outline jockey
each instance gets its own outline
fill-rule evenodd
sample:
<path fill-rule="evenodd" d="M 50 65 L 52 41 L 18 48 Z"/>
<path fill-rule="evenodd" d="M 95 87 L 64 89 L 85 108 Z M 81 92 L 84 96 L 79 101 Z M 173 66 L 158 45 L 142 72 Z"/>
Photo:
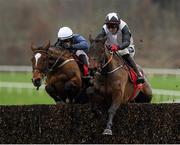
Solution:
<path fill-rule="evenodd" d="M 139 84 L 144 83 L 144 79 L 141 75 L 139 71 L 133 58 L 134 54 L 135 54 L 135 50 L 132 36 L 127 24 L 121 19 L 120 18 L 117 13 L 111 12 L 113 13 L 110 13 L 106 16 L 102 31 L 98 34 L 97 38 L 102 37 L 107 37 L 106 45 L 110 46 L 112 52 L 116 52 L 117 50 L 117 54 L 121 55 L 126 62 L 131 66 L 136 73 L 137 75 L 137 84 Z"/>
<path fill-rule="evenodd" d="M 79 60 L 82 62 L 83 66 L 83 78 L 88 77 L 88 68 L 89 62 L 87 54 L 89 47 L 88 43 L 84 37 L 79 34 L 74 34 L 72 30 L 68 27 L 63 27 L 59 29 L 58 33 L 58 37 L 57 41 L 54 45 L 56 46 L 54 47 L 62 47 L 69 50 L 69 51 L 73 53 L 77 56 L 78 56 Z"/>

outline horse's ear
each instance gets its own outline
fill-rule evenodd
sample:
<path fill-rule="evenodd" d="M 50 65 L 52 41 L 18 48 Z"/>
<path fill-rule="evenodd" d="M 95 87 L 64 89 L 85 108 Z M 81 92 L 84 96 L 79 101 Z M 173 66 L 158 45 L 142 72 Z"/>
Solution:
<path fill-rule="evenodd" d="M 47 44 L 42 47 L 46 50 L 48 50 L 50 46 L 50 39 Z"/>
<path fill-rule="evenodd" d="M 102 42 L 105 43 L 107 39 L 107 36 L 106 36 L 102 38 Z"/>
<path fill-rule="evenodd" d="M 93 40 L 93 39 L 91 34 L 89 34 L 89 40 L 91 44 Z"/>
<path fill-rule="evenodd" d="M 36 48 L 35 47 L 33 43 L 31 43 L 31 50 L 34 51 L 35 51 Z"/>

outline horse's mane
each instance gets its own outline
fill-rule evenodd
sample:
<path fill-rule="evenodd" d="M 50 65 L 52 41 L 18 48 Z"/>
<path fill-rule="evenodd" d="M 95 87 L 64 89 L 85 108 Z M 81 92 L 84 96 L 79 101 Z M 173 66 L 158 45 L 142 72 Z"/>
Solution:
<path fill-rule="evenodd" d="M 107 38 L 106 36 L 98 36 L 93 40 L 97 41 L 101 41 L 102 43 L 106 43 L 104 42 L 108 39 Z"/>
<path fill-rule="evenodd" d="M 55 47 L 53 46 L 51 46 L 48 51 L 48 54 L 52 57 L 57 57 L 63 54 L 70 54 L 70 53 L 67 49 Z"/>
<path fill-rule="evenodd" d="M 90 52 L 89 50 L 89 55 L 94 57 L 98 57 L 99 53 L 101 50 L 102 49 L 98 49 L 101 47 L 94 47 L 94 44 L 98 44 L 96 43 L 103 45 L 104 45 L 106 40 L 107 40 L 107 37 L 99 36 L 98 36 L 94 39 L 90 37 L 91 47 Z"/>

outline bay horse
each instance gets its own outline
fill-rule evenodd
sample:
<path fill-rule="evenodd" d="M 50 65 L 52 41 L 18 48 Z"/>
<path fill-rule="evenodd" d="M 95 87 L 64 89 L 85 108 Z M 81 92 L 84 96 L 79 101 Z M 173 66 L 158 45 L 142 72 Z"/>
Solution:
<path fill-rule="evenodd" d="M 33 72 L 32 81 L 34 85 L 38 89 L 41 85 L 42 80 L 45 78 L 45 89 L 48 94 L 52 97 L 57 104 L 60 103 L 65 103 L 68 99 L 69 103 L 86 103 L 87 99 L 88 98 L 81 98 L 79 97 L 84 97 L 80 95 L 82 91 L 82 85 L 81 72 L 79 67 L 75 59 L 74 58 L 72 53 L 71 53 L 66 49 L 60 48 L 60 49 L 50 46 L 50 42 L 47 42 L 49 43 L 43 46 L 39 47 L 32 45 L 31 44 L 31 49 L 33 53 L 33 56 L 31 60 L 32 62 L 32 68 Z"/>
<path fill-rule="evenodd" d="M 145 82 L 141 88 L 134 87 L 134 85 L 129 76 L 129 72 L 130 68 L 121 57 L 114 53 L 109 50 L 105 43 L 106 42 L 106 38 L 98 38 L 94 39 L 90 36 L 89 41 L 90 39 L 90 53 L 89 51 L 90 59 L 90 66 L 92 69 L 96 69 L 96 72 L 94 76 L 93 84 L 88 90 L 88 94 L 90 98 L 90 102 L 92 103 L 92 108 L 97 114 L 95 115 L 100 115 L 102 112 L 99 111 L 100 107 L 103 108 L 108 108 L 108 120 L 105 128 L 103 134 L 110 135 L 112 135 L 112 131 L 113 119 L 115 115 L 117 110 L 122 104 L 126 104 L 129 102 L 141 102 L 148 103 L 151 101 L 152 97 L 152 91 L 151 87 L 146 78 L 145 77 Z"/>

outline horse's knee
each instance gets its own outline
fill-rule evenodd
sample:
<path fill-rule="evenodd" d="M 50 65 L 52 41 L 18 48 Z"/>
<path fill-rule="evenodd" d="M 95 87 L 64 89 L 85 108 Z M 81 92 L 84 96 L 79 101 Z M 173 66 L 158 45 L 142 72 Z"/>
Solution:
<path fill-rule="evenodd" d="M 71 92 L 72 91 L 76 88 L 72 82 L 71 81 L 67 81 L 69 82 L 66 82 L 64 86 L 64 90 L 67 92 Z"/>
<path fill-rule="evenodd" d="M 55 102 L 58 102 L 59 100 L 58 96 L 57 96 L 55 88 L 51 85 L 47 85 L 45 88 L 46 92 L 53 98 Z"/>
<path fill-rule="evenodd" d="M 69 81 L 65 83 L 64 88 L 65 93 L 69 96 L 75 96 L 79 93 L 81 88 L 72 82 L 73 81 Z"/>
<path fill-rule="evenodd" d="M 55 88 L 51 85 L 47 85 L 46 87 L 45 85 L 45 89 L 48 94 L 51 94 L 55 92 Z"/>

